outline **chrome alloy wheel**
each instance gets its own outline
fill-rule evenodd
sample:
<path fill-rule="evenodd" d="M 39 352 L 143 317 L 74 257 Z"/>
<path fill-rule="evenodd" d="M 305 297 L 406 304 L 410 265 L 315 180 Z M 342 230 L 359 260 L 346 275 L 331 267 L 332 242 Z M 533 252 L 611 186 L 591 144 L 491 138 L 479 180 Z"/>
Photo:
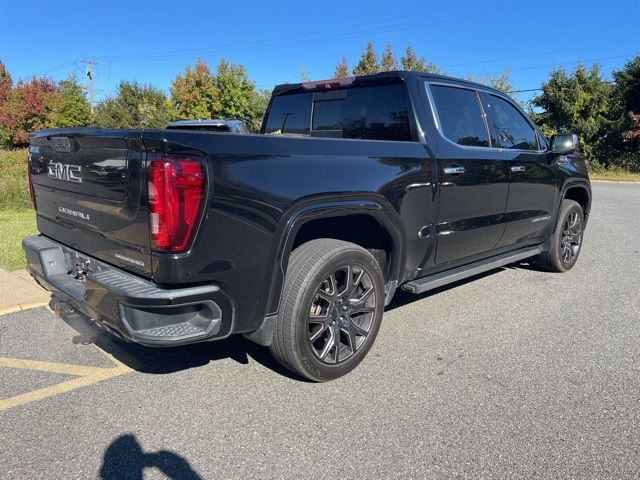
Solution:
<path fill-rule="evenodd" d="M 337 364 L 349 359 L 363 345 L 371 327 L 375 313 L 376 295 L 371 277 L 360 265 L 347 265 L 330 274 L 318 287 L 311 304 L 308 319 L 308 341 L 315 356 L 321 361 L 328 364 Z"/>
<path fill-rule="evenodd" d="M 572 211 L 567 217 L 564 222 L 562 232 L 560 257 L 565 264 L 568 264 L 572 262 L 578 254 L 581 246 L 582 234 L 582 219 L 578 211 Z"/>

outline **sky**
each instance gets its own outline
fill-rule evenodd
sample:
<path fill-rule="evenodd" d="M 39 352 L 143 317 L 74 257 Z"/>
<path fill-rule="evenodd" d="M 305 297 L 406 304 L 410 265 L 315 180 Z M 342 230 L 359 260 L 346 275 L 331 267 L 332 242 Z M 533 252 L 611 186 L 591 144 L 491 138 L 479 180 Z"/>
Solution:
<path fill-rule="evenodd" d="M 251 79 L 262 89 L 271 89 L 275 84 L 300 81 L 302 72 L 311 79 L 331 78 L 336 63 L 344 56 L 354 65 L 369 39 L 380 53 L 389 42 L 399 58 L 407 44 L 452 76 L 488 77 L 508 70 L 516 90 L 537 89 L 554 67 L 572 69 L 580 59 L 586 64 L 600 63 L 605 77 L 640 52 L 640 0 L 576 1 L 550 0 L 509 2 L 504 0 L 400 1 L 263 1 L 258 2 L 176 1 L 72 1 L 2 0 L 0 4 L 0 58 L 15 80 L 36 75 L 62 80 L 75 72 L 86 83 L 84 58 L 97 61 L 95 76 L 96 100 L 113 93 L 120 79 L 149 83 L 167 92 L 174 76 L 201 57 L 214 69 L 220 58 L 244 65 Z M 529 97 L 535 93 L 526 92 L 519 95 Z"/>

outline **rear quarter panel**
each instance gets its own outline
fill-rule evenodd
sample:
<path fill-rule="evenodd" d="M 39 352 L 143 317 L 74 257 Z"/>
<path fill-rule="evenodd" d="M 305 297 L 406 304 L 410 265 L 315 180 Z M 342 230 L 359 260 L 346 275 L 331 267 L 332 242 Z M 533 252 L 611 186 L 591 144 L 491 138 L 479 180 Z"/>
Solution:
<path fill-rule="evenodd" d="M 190 252 L 180 255 L 153 255 L 153 278 L 166 284 L 218 282 L 234 296 L 238 307 L 238 332 L 256 329 L 266 312 L 267 301 L 273 286 L 272 275 L 278 267 L 277 257 L 286 225 L 298 209 L 308 204 L 363 198 L 377 202 L 391 215 L 397 216 L 396 223 L 404 226 L 408 252 L 420 252 L 422 239 L 417 239 L 417 230 L 431 220 L 432 188 L 410 188 L 415 184 L 428 184 L 432 175 L 427 149 L 419 142 L 400 142 L 289 137 L 281 136 L 156 131 L 144 133 L 143 140 L 149 150 L 192 152 L 196 150 L 206 156 L 210 181 L 209 198 L 204 218 Z M 408 264 L 420 261 L 417 253 L 414 260 L 407 259 Z"/>

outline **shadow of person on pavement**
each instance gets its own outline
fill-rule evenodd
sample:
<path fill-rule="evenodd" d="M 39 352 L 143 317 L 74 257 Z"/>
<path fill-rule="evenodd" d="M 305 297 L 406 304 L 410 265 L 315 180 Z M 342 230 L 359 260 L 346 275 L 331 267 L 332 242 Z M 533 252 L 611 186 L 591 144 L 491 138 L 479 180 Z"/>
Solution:
<path fill-rule="evenodd" d="M 168 479 L 201 480 L 202 478 L 190 465 L 186 460 L 173 452 L 162 450 L 163 451 L 145 453 L 133 434 L 124 434 L 111 443 L 105 452 L 100 472 L 100 479 L 105 480 L 143 480 L 144 469 L 158 468 Z"/>

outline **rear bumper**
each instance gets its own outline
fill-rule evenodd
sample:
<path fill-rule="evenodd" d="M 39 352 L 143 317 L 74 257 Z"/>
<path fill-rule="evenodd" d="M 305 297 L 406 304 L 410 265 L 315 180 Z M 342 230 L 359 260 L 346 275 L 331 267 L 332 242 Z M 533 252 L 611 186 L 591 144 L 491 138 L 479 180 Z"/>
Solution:
<path fill-rule="evenodd" d="M 30 274 L 43 286 L 78 310 L 101 324 L 120 337 L 141 344 L 153 346 L 173 346 L 225 338 L 232 333 L 234 325 L 234 308 L 231 299 L 220 286 L 213 284 L 173 289 L 160 288 L 156 284 L 83 254 L 41 235 L 36 235 L 22 240 Z M 76 277 L 76 264 L 79 258 L 89 264 L 88 273 L 80 278 Z"/>

